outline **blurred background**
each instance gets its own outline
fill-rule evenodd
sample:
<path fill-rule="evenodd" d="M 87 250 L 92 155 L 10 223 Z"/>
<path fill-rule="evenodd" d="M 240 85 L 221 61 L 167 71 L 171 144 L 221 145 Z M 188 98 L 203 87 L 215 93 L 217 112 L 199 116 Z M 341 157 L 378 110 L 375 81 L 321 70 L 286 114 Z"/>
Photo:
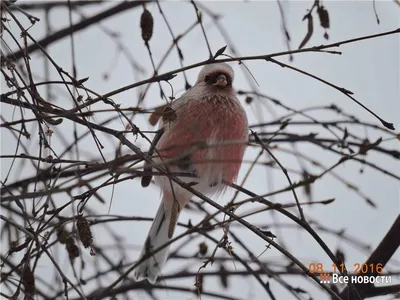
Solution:
<path fill-rule="evenodd" d="M 1 296 L 8 299 L 80 299 L 397 299 L 400 290 L 399 213 L 400 198 L 399 148 L 399 52 L 399 4 L 394 1 L 208 1 L 201 2 L 83 1 L 18 1 L 2 1 L 1 156 Z M 192 65 L 205 62 L 225 45 L 227 49 L 216 60 L 232 58 L 230 64 L 235 72 L 234 86 L 247 113 L 250 127 L 274 155 L 270 155 L 251 136 L 237 184 L 246 190 L 230 188 L 220 197 L 210 197 L 221 205 L 235 207 L 234 213 L 268 235 L 299 262 L 303 268 L 253 232 L 214 207 L 195 197 L 190 205 L 183 210 L 175 236 L 200 223 L 209 215 L 216 215 L 193 233 L 187 234 L 172 244 L 170 259 L 155 285 L 134 282 L 128 270 L 134 265 L 160 201 L 160 192 L 155 184 L 143 189 L 139 183 L 144 158 L 117 139 L 119 131 L 142 152 L 146 152 L 157 128 L 154 124 L 163 106 L 173 97 L 177 98 L 194 83 L 200 68 Z M 354 274 L 357 265 L 368 260 L 381 241 L 388 250 L 374 255 L 384 263 L 383 275 L 391 276 L 391 283 L 359 286 L 360 295 L 349 293 L 345 284 L 318 284 L 303 270 L 321 263 L 324 272 L 333 272 L 332 254 L 346 265 L 348 271 Z M 280 212 L 260 201 L 252 201 L 250 192 L 281 206 Z M 354 102 L 351 96 L 397 129 L 389 129 L 378 119 Z M 293 190 L 301 204 L 308 225 L 296 223 L 300 217 Z M 173 72 L 177 76 L 160 82 L 153 76 Z M 287 169 L 292 185 L 288 181 L 280 165 Z M 258 56 L 277 54 L 272 61 Z M 311 48 L 338 42 L 330 48 Z M 310 231 L 320 238 L 319 243 Z"/>

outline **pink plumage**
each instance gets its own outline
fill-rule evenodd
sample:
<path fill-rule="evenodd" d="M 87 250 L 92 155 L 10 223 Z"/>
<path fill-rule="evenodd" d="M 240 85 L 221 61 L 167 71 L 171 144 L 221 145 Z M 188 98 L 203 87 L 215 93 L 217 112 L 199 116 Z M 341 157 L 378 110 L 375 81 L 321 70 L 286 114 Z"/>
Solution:
<path fill-rule="evenodd" d="M 234 181 L 238 174 L 248 139 L 248 123 L 246 113 L 237 98 L 232 85 L 234 73 L 231 67 L 224 63 L 205 65 L 200 72 L 195 85 L 178 99 L 172 103 L 171 107 L 176 117 L 169 120 L 160 121 L 160 129 L 164 131 L 157 144 L 153 161 L 163 165 L 171 172 L 181 172 L 192 173 L 195 177 L 182 177 L 179 179 L 189 182 L 196 182 L 193 188 L 204 194 L 217 194 L 223 191 L 225 187 L 221 180 Z M 157 184 L 161 187 L 163 198 L 140 256 L 150 255 L 152 251 L 161 246 L 170 240 L 177 222 L 179 214 L 192 197 L 191 193 L 171 181 L 165 176 L 160 176 L 155 179 Z M 169 247 L 166 247 L 139 264 L 135 270 L 135 278 L 139 280 L 147 278 L 150 282 L 154 283 L 167 259 Z"/>

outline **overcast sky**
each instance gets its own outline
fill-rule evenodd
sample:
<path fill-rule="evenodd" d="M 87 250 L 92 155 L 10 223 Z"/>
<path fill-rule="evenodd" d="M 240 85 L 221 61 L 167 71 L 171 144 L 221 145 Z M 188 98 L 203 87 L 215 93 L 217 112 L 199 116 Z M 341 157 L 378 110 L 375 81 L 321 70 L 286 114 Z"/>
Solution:
<path fill-rule="evenodd" d="M 397 131 L 400 127 L 399 66 L 399 34 L 345 45 L 331 50 L 341 51 L 342 55 L 322 53 L 307 53 L 295 55 L 293 63 L 281 56 L 279 60 L 316 75 L 339 86 L 351 90 L 356 98 L 387 121 L 394 123 Z M 326 206 L 304 207 L 306 217 L 334 230 L 346 229 L 347 233 L 374 249 L 400 212 L 399 182 L 367 167 L 360 173 L 361 165 L 355 162 L 347 162 L 334 170 L 357 187 L 376 204 L 376 208 L 366 205 L 364 200 L 329 174 L 314 184 L 312 189 L 314 201 L 335 198 L 335 202 Z M 152 75 L 151 62 L 142 40 L 139 25 L 141 8 L 120 14 L 101 23 L 110 30 L 118 32 L 122 41 L 145 72 L 134 72 L 123 55 L 116 56 L 116 45 L 97 25 L 74 35 L 77 78 L 90 77 L 85 85 L 100 94 L 106 93 Z M 287 50 L 285 39 L 282 33 L 282 21 L 276 1 L 239 2 L 225 1 L 215 2 L 207 1 L 200 4 L 221 16 L 220 21 L 235 46 L 236 54 L 243 56 L 267 54 Z M 380 125 L 376 119 L 340 92 L 309 77 L 264 61 L 247 61 L 246 65 L 258 83 L 257 90 L 279 100 L 284 104 L 298 110 L 311 106 L 335 104 L 364 121 Z M 395 29 L 399 27 L 399 6 L 390 1 L 376 1 L 376 10 L 381 22 L 377 25 L 372 1 L 325 1 L 325 5 L 329 12 L 331 24 L 328 41 L 323 38 L 324 31 L 315 18 L 314 33 L 307 46 L 324 44 Z M 101 193 L 109 202 L 114 192 L 110 214 L 153 217 L 159 204 L 159 190 L 154 186 L 144 189 L 138 180 L 119 183 L 114 190 L 105 187 Z M 330 267 L 331 261 L 311 237 L 299 228 L 283 227 L 279 230 L 272 226 L 270 230 L 278 236 L 277 242 L 282 244 L 306 266 L 312 262 L 320 262 Z M 313 1 L 283 2 L 287 27 L 291 37 L 291 47 L 296 50 L 306 33 L 307 24 L 301 20 Z M 280 170 L 267 170 L 264 166 L 255 168 L 244 187 L 258 194 L 264 194 L 288 184 Z M 169 2 L 161 5 L 176 36 L 184 31 L 195 21 L 194 9 L 189 3 Z M 189 65 L 208 58 L 208 52 L 201 29 L 197 27 L 179 42 L 184 56 L 184 65 Z M 111 225 L 124 238 L 126 243 L 135 246 L 126 261 L 135 261 L 150 224 L 146 222 L 124 222 Z M 154 32 L 150 45 L 156 64 L 160 61 L 171 42 L 170 35 L 154 3 L 146 6 L 154 14 Z M 286 112 L 264 99 L 255 99 L 250 106 L 244 103 L 250 125 L 273 120 Z M 248 299 L 266 299 L 265 290 L 253 279 L 239 278 L 232 281 L 229 294 Z M 333 235 L 321 233 L 323 239 L 334 252 L 339 247 L 346 255 L 346 262 L 351 270 L 354 263 L 363 262 L 370 254 L 339 240 Z M 60 66 L 71 73 L 70 39 L 64 39 L 50 46 L 48 51 Z M 215 52 L 228 43 L 205 12 L 204 23 L 211 49 Z M 339 158 L 304 142 L 297 149 L 330 167 Z M 262 254 L 266 244 L 248 231 L 237 225 L 233 229 L 256 254 Z M 288 281 L 293 285 L 307 289 L 315 299 L 328 299 L 319 287 L 310 281 L 291 276 Z M 250 80 L 243 67 L 232 63 L 236 75 L 234 85 L 238 89 L 247 91 L 257 84 Z M 247 219 L 255 224 L 270 225 L 274 223 L 291 224 L 289 219 L 266 212 Z M 399 162 L 382 155 L 369 154 L 368 159 L 399 176 Z M 111 98 L 123 107 L 136 106 L 140 88 L 115 95 Z M 67 10 L 57 9 L 50 12 L 50 23 L 54 31 L 65 27 L 69 23 Z M 333 138 L 322 126 L 302 127 L 289 126 L 289 131 L 304 134 L 315 132 L 321 136 Z M 158 86 L 153 84 L 143 106 L 149 108 L 162 104 Z M 287 168 L 300 170 L 297 158 L 277 151 L 276 155 Z M 181 67 L 177 54 L 174 50 L 162 67 L 160 73 Z M 168 291 L 158 291 L 162 299 L 195 299 L 197 296 Z M 15 142 L 5 143 L 11 136 L 2 128 L 2 154 L 12 154 L 15 150 Z M 90 136 L 84 142 L 83 155 L 87 158 L 99 155 Z M 292 299 L 291 295 L 272 279 L 271 288 L 278 299 Z M 43 59 L 37 53 L 31 56 L 35 75 L 43 76 Z M 348 127 L 360 136 L 367 136 L 372 141 L 379 137 L 378 132 L 357 127 Z M 109 159 L 114 159 L 115 141 L 100 135 Z M 171 83 L 177 96 L 184 92 L 184 80 L 181 72 Z M 282 259 L 282 255 L 274 249 L 269 249 L 259 259 L 273 262 Z M 103 5 L 87 7 L 81 11 L 88 16 L 112 6 L 116 3 L 110 2 Z M 39 22 L 29 32 L 38 40 L 45 35 L 44 22 Z M 320 121 L 337 120 L 337 115 L 320 111 L 312 115 Z M 61 135 L 70 142 L 73 138 L 72 125 L 65 122 Z M 152 129 L 144 115 L 134 119 L 136 125 L 143 130 Z M 63 107 L 71 107 L 71 99 L 59 93 L 55 103 Z M 200 221 L 203 216 L 185 211 L 180 215 L 183 223 L 190 219 Z M 398 251 L 387 269 L 400 271 L 400 252 Z M 286 193 L 269 200 L 285 203 L 293 202 L 292 194 Z M 107 214 L 110 202 L 103 205 L 93 202 L 93 207 L 100 214 Z M 259 148 L 248 148 L 245 160 L 253 160 L 259 152 Z M 194 84 L 199 69 L 192 69 L 186 72 L 190 84 Z M 65 147 L 55 134 L 52 146 L 60 153 Z M 1 115 L 8 120 L 12 120 L 12 110 L 3 104 Z M 100 231 L 94 229 L 95 241 L 102 245 L 107 243 Z M 29 170 L 22 174 L 14 170 L 9 181 L 29 176 Z M 146 151 L 148 143 L 139 138 L 131 141 Z M 390 149 L 399 149 L 399 142 L 391 140 L 383 144 Z M 2 160 L 2 179 L 6 176 L 10 161 Z M 206 288 L 217 290 L 220 284 L 210 279 Z M 229 190 L 218 202 L 224 204 L 233 196 Z M 239 178 L 239 183 L 250 165 L 244 163 Z M 197 260 L 190 268 L 196 271 L 203 263 Z M 111 124 L 116 129 L 124 128 L 119 120 Z M 87 264 L 95 263 L 97 257 L 87 256 Z M 248 206 L 236 212 L 240 214 L 255 208 Z M 193 286 L 194 278 L 183 281 L 189 287 Z M 51 79 L 59 79 L 55 70 L 51 69 Z M 299 190 L 300 201 L 307 201 L 305 194 Z M 96 116 L 96 122 L 106 119 L 107 115 Z M 200 237 L 193 245 L 193 249 L 204 239 Z M 239 254 L 243 252 L 239 245 L 233 245 Z M 213 233 L 216 238 L 222 237 L 222 231 Z M 173 268 L 167 263 L 164 275 Z M 38 272 L 46 270 L 50 266 L 42 265 Z M 163 83 L 164 91 L 170 92 L 169 86 Z M 44 14 L 32 12 L 43 20 Z M 97 103 L 95 109 L 108 107 Z M 74 13 L 74 23 L 81 18 Z M 309 171 L 320 172 L 309 165 Z M 225 53 L 233 54 L 229 46 Z M 129 153 L 129 148 L 123 148 L 124 153 Z M 293 149 L 286 145 L 281 145 L 286 149 Z M 5 90 L 3 78 L 1 89 Z M 108 78 L 103 76 L 108 69 Z"/>

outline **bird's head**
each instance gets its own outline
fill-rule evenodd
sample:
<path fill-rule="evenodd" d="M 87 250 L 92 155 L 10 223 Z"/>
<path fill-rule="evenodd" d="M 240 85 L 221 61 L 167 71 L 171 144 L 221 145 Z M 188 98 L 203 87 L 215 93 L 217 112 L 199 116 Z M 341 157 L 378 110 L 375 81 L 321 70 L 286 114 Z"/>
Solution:
<path fill-rule="evenodd" d="M 233 82 L 234 76 L 234 72 L 232 68 L 228 64 L 224 63 L 218 63 L 214 64 L 209 64 L 204 66 L 200 72 L 198 76 L 196 84 L 202 84 L 208 86 L 215 86 L 222 89 L 227 88 L 231 88 Z"/>

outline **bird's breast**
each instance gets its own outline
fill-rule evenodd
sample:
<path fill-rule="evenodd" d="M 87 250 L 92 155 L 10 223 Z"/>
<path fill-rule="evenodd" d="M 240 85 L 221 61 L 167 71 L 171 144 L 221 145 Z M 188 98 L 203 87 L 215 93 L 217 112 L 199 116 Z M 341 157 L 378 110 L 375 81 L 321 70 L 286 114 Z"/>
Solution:
<path fill-rule="evenodd" d="M 176 120 L 165 125 L 165 132 L 159 143 L 158 148 L 164 158 L 171 159 L 182 156 L 186 158 L 190 155 L 190 160 L 193 165 L 200 176 L 209 176 L 218 177 L 231 181 L 237 176 L 243 156 L 248 136 L 248 126 L 246 114 L 244 110 L 236 98 L 210 96 L 199 99 L 177 103 L 172 107 L 176 113 Z"/>

